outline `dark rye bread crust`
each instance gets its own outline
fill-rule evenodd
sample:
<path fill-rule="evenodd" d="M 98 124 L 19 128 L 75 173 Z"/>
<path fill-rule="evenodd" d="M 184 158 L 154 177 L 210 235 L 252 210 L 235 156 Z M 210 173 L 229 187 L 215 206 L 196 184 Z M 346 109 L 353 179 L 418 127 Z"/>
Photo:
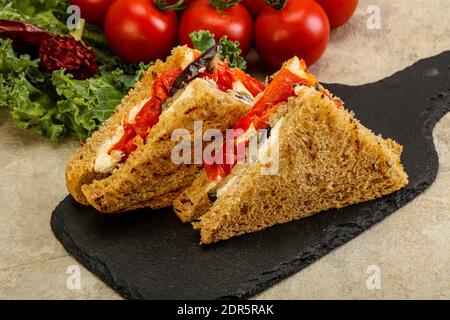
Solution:
<path fill-rule="evenodd" d="M 97 151 L 106 139 L 114 135 L 116 129 L 128 116 L 129 111 L 138 103 L 151 97 L 151 90 L 155 76 L 160 74 L 166 70 L 179 68 L 183 62 L 185 57 L 191 50 L 185 46 L 173 48 L 172 55 L 167 58 L 166 62 L 158 60 L 150 67 L 141 80 L 134 87 L 115 110 L 113 115 L 87 140 L 69 160 L 66 169 L 66 185 L 68 190 L 77 202 L 85 205 L 89 204 L 81 190 L 82 186 L 90 183 L 95 180 L 100 180 L 105 178 L 112 173 L 104 174 L 96 172 L 93 169 Z"/>
<path fill-rule="evenodd" d="M 278 175 L 260 175 L 261 165 L 242 164 L 235 167 L 232 173 L 236 178 L 234 183 L 216 200 L 207 213 L 201 216 L 199 222 L 194 223 L 194 227 L 200 230 L 201 242 L 206 244 L 223 240 L 246 233 L 258 231 L 276 224 L 284 223 L 309 216 L 316 213 L 333 208 L 339 208 L 357 203 L 371 200 L 391 193 L 403 187 L 409 182 L 400 160 L 402 147 L 394 141 L 377 136 L 363 126 L 346 109 L 338 109 L 333 102 L 313 89 L 308 89 L 306 94 L 289 100 L 287 112 L 284 116 L 280 131 L 280 169 Z"/>
<path fill-rule="evenodd" d="M 218 129 L 224 132 L 248 111 L 248 106 L 230 94 L 222 92 L 209 82 L 203 79 L 195 79 L 188 87 L 191 91 L 189 98 L 183 99 L 172 105 L 172 109 L 163 112 L 158 123 L 151 129 L 145 145 L 133 152 L 124 164 L 115 169 L 110 176 L 82 186 L 82 191 L 89 204 L 102 212 L 112 213 L 131 210 L 143 207 L 159 208 L 170 206 L 177 195 L 190 185 L 196 176 L 202 169 L 202 165 L 188 164 L 175 165 L 171 159 L 172 150 L 179 142 L 171 140 L 172 132 L 177 129 L 187 129 L 192 135 L 195 121 L 201 121 L 203 131 L 210 128 Z"/>

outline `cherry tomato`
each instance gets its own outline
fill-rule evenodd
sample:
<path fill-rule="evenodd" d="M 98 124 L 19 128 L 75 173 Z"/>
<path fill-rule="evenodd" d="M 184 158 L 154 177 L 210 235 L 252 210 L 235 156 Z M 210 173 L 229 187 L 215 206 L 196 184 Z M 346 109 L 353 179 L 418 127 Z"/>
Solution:
<path fill-rule="evenodd" d="M 329 19 L 331 28 L 336 28 L 344 24 L 351 18 L 355 11 L 358 4 L 358 0 L 316 0 L 322 7 L 325 11 Z"/>
<path fill-rule="evenodd" d="M 287 4 L 278 11 L 269 6 L 265 7 L 256 20 L 255 25 L 255 38 L 256 48 L 260 56 L 266 63 L 275 68 L 279 68 L 283 62 L 295 56 L 302 58 L 306 61 L 307 65 L 311 65 L 318 60 L 325 50 L 329 40 L 330 32 L 330 27 L 328 19 L 323 9 L 313 0 L 287 0 Z"/>
<path fill-rule="evenodd" d="M 193 45 L 189 37 L 190 33 L 201 30 L 209 30 L 214 34 L 217 42 L 222 36 L 227 35 L 229 40 L 235 41 L 239 41 L 243 56 L 247 54 L 250 48 L 251 44 L 253 30 L 252 19 L 247 10 L 240 4 L 236 4 L 230 8 L 222 11 L 216 10 L 211 3 L 227 0 L 195 0 L 184 12 L 181 19 L 179 28 L 178 37 L 180 44 L 185 44 L 192 47 Z"/>
<path fill-rule="evenodd" d="M 265 0 L 242 0 L 242 5 L 246 8 L 253 18 L 256 18 L 258 15 L 266 5 L 264 1 Z"/>
<path fill-rule="evenodd" d="M 79 6 L 81 11 L 81 17 L 85 19 L 87 22 L 99 25 L 103 24 L 108 9 L 115 0 L 70 0 L 70 4 Z"/>
<path fill-rule="evenodd" d="M 176 41 L 177 25 L 177 19 L 174 11 L 162 11 L 157 8 L 152 0 L 116 0 L 108 11 L 105 22 L 105 35 L 110 46 L 116 54 L 126 61 L 133 63 L 143 62 L 147 63 L 156 59 L 166 57 L 170 52 Z"/>

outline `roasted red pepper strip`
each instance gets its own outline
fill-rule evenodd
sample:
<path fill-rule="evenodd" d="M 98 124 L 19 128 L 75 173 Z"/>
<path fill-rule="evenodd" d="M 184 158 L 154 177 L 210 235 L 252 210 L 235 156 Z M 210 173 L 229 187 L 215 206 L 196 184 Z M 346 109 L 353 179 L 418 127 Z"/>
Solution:
<path fill-rule="evenodd" d="M 116 150 L 123 152 L 122 162 L 124 162 L 137 147 L 134 141 L 135 136 L 139 136 L 143 139 L 146 138 L 151 128 L 158 122 L 161 111 L 161 103 L 168 98 L 168 94 L 173 83 L 177 77 L 181 73 L 181 69 L 176 70 L 171 70 L 163 72 L 154 82 L 152 89 L 152 97 L 143 107 L 136 116 L 133 124 L 128 123 L 124 125 L 124 135 L 118 143 L 110 149 L 109 153 L 110 153 Z"/>
<path fill-rule="evenodd" d="M 292 72 L 286 66 L 280 70 L 272 81 L 267 87 L 263 94 L 250 111 L 240 120 L 235 125 L 234 130 L 233 141 L 225 141 L 219 151 L 219 158 L 222 158 L 222 164 L 210 164 L 204 163 L 204 167 L 207 174 L 211 180 L 218 180 L 224 178 L 231 173 L 232 169 L 239 160 L 237 154 L 238 148 L 245 148 L 249 142 L 245 139 L 239 142 L 235 141 L 246 132 L 250 128 L 253 126 L 255 130 L 264 129 L 268 127 L 271 116 L 277 111 L 278 107 L 290 97 L 295 95 L 294 85 L 314 86 L 317 82 L 314 77 L 307 72 L 306 67 L 303 62 L 301 68 L 306 72 L 307 77 L 304 78 Z M 225 146 L 229 144 L 228 148 Z"/>
<path fill-rule="evenodd" d="M 226 66 L 225 64 L 219 63 L 216 68 L 216 72 L 214 73 L 210 73 L 206 72 L 200 75 L 199 78 L 208 78 L 214 81 L 217 85 L 220 90 L 225 92 L 230 89 L 232 89 L 232 85 L 234 81 L 233 77 L 233 73 L 231 69 Z"/>
<path fill-rule="evenodd" d="M 121 151 L 124 155 L 121 161 L 125 161 L 128 157 L 137 147 L 135 143 L 134 144 L 134 139 L 136 135 L 136 131 L 133 125 L 127 124 L 125 125 L 124 126 L 124 134 L 122 138 L 116 146 L 115 146 L 111 149 L 109 153 L 110 153 L 115 150 Z"/>

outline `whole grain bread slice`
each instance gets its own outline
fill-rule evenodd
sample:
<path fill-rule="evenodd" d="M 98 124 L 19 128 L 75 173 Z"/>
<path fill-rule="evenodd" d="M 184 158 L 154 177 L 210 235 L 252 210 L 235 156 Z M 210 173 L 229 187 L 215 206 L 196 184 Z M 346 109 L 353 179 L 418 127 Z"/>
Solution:
<path fill-rule="evenodd" d="M 150 66 L 148 70 L 140 80 L 123 100 L 121 104 L 115 109 L 114 113 L 77 151 L 68 161 L 66 171 L 66 185 L 68 190 L 77 202 L 85 205 L 89 204 L 81 190 L 82 186 L 90 183 L 95 180 L 100 180 L 110 175 L 111 173 L 106 174 L 95 172 L 93 168 L 97 151 L 104 141 L 114 135 L 116 128 L 123 123 L 128 116 L 130 110 L 137 104 L 151 97 L 151 88 L 156 77 L 166 70 L 175 69 L 180 68 L 185 62 L 187 58 L 193 54 L 192 49 L 185 46 L 180 46 L 173 49 L 172 54 L 165 62 L 159 60 Z"/>
<path fill-rule="evenodd" d="M 322 211 L 371 200 L 394 192 L 408 184 L 408 177 L 404 170 L 400 160 L 402 146 L 392 140 L 377 136 L 358 122 L 351 113 L 342 108 L 338 108 L 329 98 L 312 88 L 307 88 L 301 96 L 290 99 L 287 105 L 288 109 L 282 120 L 279 135 L 279 170 L 277 175 L 262 175 L 261 170 L 265 164 L 242 164 L 235 166 L 231 174 L 232 178 L 226 186 L 226 191 L 213 203 L 206 205 L 210 209 L 194 223 L 194 227 L 200 230 L 201 242 L 207 244 L 263 229 L 278 224 L 306 217 Z M 197 183 L 203 182 L 203 200 L 207 184 L 205 177 L 199 177 Z M 195 205 L 205 212 L 205 203 L 198 200 Z M 202 197 L 191 193 L 184 202 Z M 185 220 L 198 217 L 188 212 Z"/>
<path fill-rule="evenodd" d="M 151 129 L 145 144 L 132 153 L 124 164 L 115 169 L 110 176 L 95 180 L 91 183 L 84 184 L 81 189 L 88 203 L 100 211 L 110 213 L 130 210 L 147 206 L 155 208 L 169 206 L 177 195 L 190 185 L 198 173 L 202 171 L 201 158 L 198 164 L 175 164 L 171 157 L 173 148 L 180 142 L 172 140 L 172 133 L 177 129 L 184 129 L 192 135 L 194 130 L 194 122 L 198 120 L 202 128 L 202 137 L 205 130 L 212 128 L 223 132 L 233 124 L 248 111 L 248 106 L 230 94 L 221 91 L 209 81 L 202 79 L 196 79 L 188 85 L 167 111 L 161 114 L 159 122 Z M 194 147 L 190 152 L 194 153 Z"/>

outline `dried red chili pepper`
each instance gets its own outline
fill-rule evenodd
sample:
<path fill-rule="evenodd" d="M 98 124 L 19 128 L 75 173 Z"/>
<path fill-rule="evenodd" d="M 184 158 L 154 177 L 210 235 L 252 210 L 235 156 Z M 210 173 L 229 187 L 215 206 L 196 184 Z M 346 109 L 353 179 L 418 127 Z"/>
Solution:
<path fill-rule="evenodd" d="M 13 40 L 13 47 L 16 52 L 21 53 L 28 53 L 35 57 L 39 56 L 41 69 L 49 73 L 55 70 L 65 69 L 77 79 L 86 79 L 95 75 L 98 71 L 96 56 L 93 50 L 87 47 L 81 42 L 69 36 L 61 36 L 52 34 L 36 26 L 18 21 L 0 20 L 0 39 L 7 38 Z"/>
<path fill-rule="evenodd" d="M 7 38 L 13 40 L 13 47 L 16 52 L 21 53 L 28 53 L 35 57 L 38 55 L 40 46 L 43 41 L 52 37 L 52 34 L 36 26 L 18 21 L 0 20 L 0 39 L 3 39 Z"/>
<path fill-rule="evenodd" d="M 55 36 L 43 41 L 39 53 L 41 69 L 49 73 L 55 70 L 62 69 L 66 69 L 67 72 L 73 75 L 75 79 L 87 79 L 92 77 L 98 72 L 98 68 L 94 51 L 86 47 L 80 42 L 70 37 L 60 36 Z"/>

